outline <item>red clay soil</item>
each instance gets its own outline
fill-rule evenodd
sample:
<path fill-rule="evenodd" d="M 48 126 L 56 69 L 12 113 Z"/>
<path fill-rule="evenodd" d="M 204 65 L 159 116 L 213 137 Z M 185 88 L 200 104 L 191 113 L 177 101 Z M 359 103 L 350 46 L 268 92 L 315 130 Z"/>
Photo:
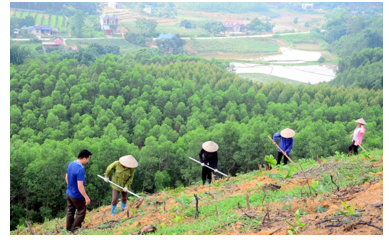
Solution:
<path fill-rule="evenodd" d="M 256 217 L 252 219 L 262 220 L 268 211 L 270 220 L 264 220 L 264 224 L 256 229 L 251 229 L 247 232 L 240 232 L 246 225 L 240 221 L 223 226 L 213 234 L 240 235 L 287 235 L 291 226 L 286 223 L 287 221 L 296 226 L 295 213 L 298 210 L 310 213 L 305 215 L 300 215 L 300 222 L 306 224 L 297 231 L 305 235 L 383 235 L 383 172 L 375 173 L 376 178 L 365 183 L 361 186 L 351 186 L 341 189 L 330 194 L 324 193 L 317 197 L 304 200 L 300 199 L 294 200 L 290 203 L 291 207 L 285 210 L 284 206 L 288 203 L 270 203 L 265 206 L 251 207 L 251 211 Z M 160 211 L 171 211 L 181 206 L 174 198 L 163 192 L 147 197 L 140 206 L 142 210 L 142 215 L 137 215 L 136 201 L 129 202 L 128 207 L 132 209 L 117 214 L 113 217 L 110 216 L 110 205 L 87 213 L 83 227 L 87 229 L 99 229 L 112 225 L 112 234 L 120 234 L 126 230 L 133 230 L 133 228 L 140 228 L 145 225 L 165 223 L 167 227 L 172 226 L 172 221 L 177 215 L 169 212 L 160 213 Z M 278 183 L 267 176 L 262 176 L 255 179 L 237 184 L 221 185 L 217 187 L 205 185 L 186 188 L 183 192 L 186 196 L 204 193 L 208 196 L 214 197 L 212 203 L 230 196 L 245 196 L 262 188 L 265 183 Z M 302 187 L 302 192 L 304 192 L 306 180 L 297 174 L 286 183 L 282 183 L 281 191 L 286 191 L 298 186 Z M 129 217 L 139 217 L 132 225 L 127 223 L 116 226 L 111 221 L 122 221 Z M 344 208 L 341 201 L 345 202 L 347 206 L 353 205 L 354 216 L 344 216 L 340 212 L 348 213 Z M 336 169 L 335 165 L 327 164 L 308 171 L 313 174 L 323 167 L 327 169 Z M 192 218 L 183 218 L 181 222 L 188 224 L 198 222 Z M 320 214 L 315 210 L 319 204 L 327 210 Z M 246 208 L 234 210 L 237 214 L 245 216 Z M 373 166 L 382 166 L 384 162 L 380 160 L 369 164 Z M 43 225 L 39 225 L 33 230 L 39 235 Z M 276 168 L 269 171 L 264 173 L 277 173 Z M 195 234 L 199 231 L 189 231 L 185 234 Z M 156 206 L 155 201 L 159 201 L 161 203 Z M 219 180 L 214 183 L 223 182 L 223 180 Z M 310 184 L 313 179 L 308 179 Z M 237 179 L 235 176 L 229 179 Z M 246 203 L 241 206 L 246 207 Z"/>

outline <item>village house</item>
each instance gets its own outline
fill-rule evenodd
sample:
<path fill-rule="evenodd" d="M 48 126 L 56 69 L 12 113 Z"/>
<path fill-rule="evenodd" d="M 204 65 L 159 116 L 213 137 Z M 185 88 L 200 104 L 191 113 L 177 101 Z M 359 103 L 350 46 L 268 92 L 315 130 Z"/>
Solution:
<path fill-rule="evenodd" d="M 142 11 L 150 15 L 153 14 L 154 10 L 154 8 L 150 7 L 145 7 L 145 9 L 144 7 Z"/>
<path fill-rule="evenodd" d="M 27 32 L 33 34 L 38 37 L 44 37 L 54 35 L 60 32 L 56 29 L 51 27 L 52 26 L 37 25 L 33 25 L 35 26 L 24 27 L 23 30 L 27 30 Z"/>
<path fill-rule="evenodd" d="M 245 26 L 243 21 L 224 21 L 222 22 L 224 26 L 225 27 L 227 32 L 243 32 L 245 30 Z"/>
<path fill-rule="evenodd" d="M 303 3 L 302 6 L 303 9 L 308 10 L 312 10 L 313 8 L 313 4 Z"/>
<path fill-rule="evenodd" d="M 114 34 L 119 32 L 119 18 L 115 15 L 114 14 L 112 15 L 102 14 L 100 17 L 100 22 L 101 28 L 107 36 L 108 35 Z"/>
<path fill-rule="evenodd" d="M 42 42 L 43 48 L 44 50 L 51 49 L 57 49 L 61 46 L 63 46 L 67 49 L 77 50 L 77 46 L 67 46 L 66 47 L 65 42 L 62 38 L 58 37 L 52 41 L 46 42 Z"/>
<path fill-rule="evenodd" d="M 118 3 L 114 2 L 109 2 L 108 5 L 108 7 L 115 9 L 120 9 L 120 5 Z"/>

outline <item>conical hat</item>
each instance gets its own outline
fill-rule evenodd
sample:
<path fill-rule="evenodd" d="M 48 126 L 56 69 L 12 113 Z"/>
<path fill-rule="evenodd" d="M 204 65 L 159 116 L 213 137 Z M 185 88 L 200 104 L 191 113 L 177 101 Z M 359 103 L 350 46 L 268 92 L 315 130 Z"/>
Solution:
<path fill-rule="evenodd" d="M 138 163 L 136 159 L 131 155 L 127 155 L 127 156 L 120 157 L 119 160 L 119 161 L 123 166 L 131 168 L 136 168 L 138 165 Z"/>
<path fill-rule="evenodd" d="M 364 119 L 363 118 L 359 118 L 361 119 L 355 120 L 355 122 L 360 123 L 364 125 L 366 125 L 366 123 Z"/>
<path fill-rule="evenodd" d="M 218 146 L 215 142 L 211 141 L 207 141 L 203 143 L 202 147 L 205 151 L 210 152 L 216 152 L 218 150 Z"/>
<path fill-rule="evenodd" d="M 290 138 L 294 136 L 295 135 L 295 131 L 291 129 L 287 128 L 283 130 L 282 130 L 280 134 L 281 134 L 282 137 L 286 138 Z"/>

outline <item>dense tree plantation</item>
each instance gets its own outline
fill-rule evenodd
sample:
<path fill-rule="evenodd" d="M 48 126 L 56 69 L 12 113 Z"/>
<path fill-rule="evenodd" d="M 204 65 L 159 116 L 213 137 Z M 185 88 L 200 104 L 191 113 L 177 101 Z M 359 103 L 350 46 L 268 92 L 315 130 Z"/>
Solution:
<path fill-rule="evenodd" d="M 123 56 L 107 54 L 88 65 L 81 64 L 75 59 L 62 59 L 56 54 L 26 60 L 20 65 L 10 64 L 10 180 L 11 230 L 26 220 L 40 222 L 47 218 L 66 215 L 66 184 L 64 179 L 68 163 L 75 159 L 80 150 L 86 148 L 92 151 L 93 155 L 86 167 L 86 190 L 91 199 L 90 209 L 103 205 L 110 204 L 111 190 L 96 174 L 103 174 L 108 165 L 123 155 L 132 154 L 139 162 L 131 189 L 135 192 L 156 192 L 163 189 L 190 185 L 200 180 L 201 167 L 187 157 L 197 158 L 203 142 L 212 140 L 219 144 L 219 170 L 234 175 L 256 169 L 264 160 L 265 155 L 276 155 L 276 149 L 267 137 L 288 127 L 296 131 L 294 150 L 290 153 L 292 159 L 307 158 L 333 155 L 335 151 L 346 152 L 350 141 L 349 136 L 356 126 L 354 120 L 363 117 L 367 122 L 364 143 L 364 149 L 383 148 L 383 91 L 364 88 L 350 88 L 331 86 L 327 84 L 293 86 L 289 84 L 276 83 L 264 84 L 242 79 L 227 70 L 222 62 L 181 55 L 153 55 L 144 50 L 132 55 L 128 54 Z"/>
<path fill-rule="evenodd" d="M 351 86 L 378 90 L 383 88 L 383 20 L 382 13 L 376 13 L 369 18 L 360 12 L 367 9 L 362 8 L 352 17 L 350 8 L 341 8 L 337 7 L 327 16 L 328 22 L 322 27 L 326 30 L 322 34 L 327 42 L 331 44 L 331 51 L 343 58 L 339 62 L 339 67 L 338 74 L 334 80 L 330 82 L 331 85 L 348 87 Z"/>

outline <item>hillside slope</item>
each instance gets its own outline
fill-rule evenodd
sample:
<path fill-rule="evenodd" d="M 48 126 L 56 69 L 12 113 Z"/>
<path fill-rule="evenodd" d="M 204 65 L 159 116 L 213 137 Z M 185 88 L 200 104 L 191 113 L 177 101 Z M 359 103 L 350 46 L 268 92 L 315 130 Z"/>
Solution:
<path fill-rule="evenodd" d="M 285 235 L 290 234 L 323 235 L 370 235 L 383 234 L 383 150 L 378 150 L 350 157 L 337 152 L 335 156 L 315 160 L 309 159 L 301 159 L 296 162 L 297 166 L 290 164 L 286 166 L 269 170 L 260 169 L 246 174 L 240 174 L 229 179 L 219 179 L 210 185 L 194 185 L 185 188 L 181 187 L 151 195 L 141 194 L 145 200 L 130 198 L 125 211 L 119 213 L 113 217 L 110 216 L 110 206 L 103 206 L 87 213 L 83 227 L 77 234 L 109 234 L 113 235 L 138 234 L 141 228 L 147 225 L 156 226 L 156 231 L 149 234 L 194 234 Z M 26 228 L 19 228 L 10 234 L 70 234 L 64 229 L 65 217 Z M 198 198 L 199 217 L 196 218 L 196 205 L 195 194 Z"/>

